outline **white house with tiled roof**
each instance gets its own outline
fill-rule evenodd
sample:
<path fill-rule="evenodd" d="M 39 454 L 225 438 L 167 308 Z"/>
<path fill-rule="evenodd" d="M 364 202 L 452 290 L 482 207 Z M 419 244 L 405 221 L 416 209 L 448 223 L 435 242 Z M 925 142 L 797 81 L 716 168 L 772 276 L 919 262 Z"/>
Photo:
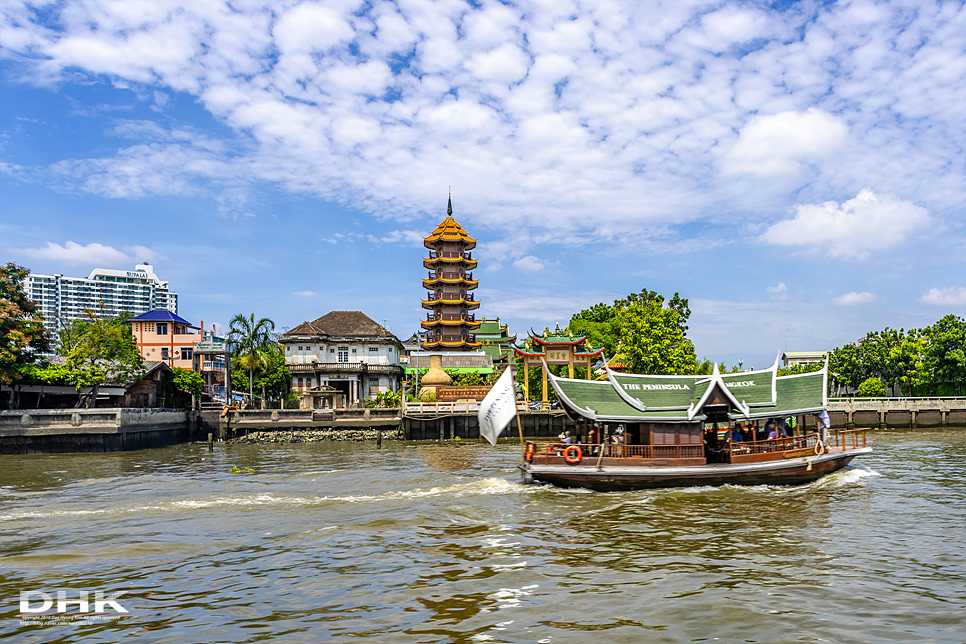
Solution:
<path fill-rule="evenodd" d="M 292 390 L 310 394 L 313 388 L 335 388 L 342 392 L 351 406 L 375 397 L 380 392 L 399 392 L 403 369 L 400 359 L 404 352 L 402 343 L 395 335 L 360 311 L 333 311 L 311 322 L 306 321 L 285 333 L 281 339 L 287 367 L 292 376 Z"/>

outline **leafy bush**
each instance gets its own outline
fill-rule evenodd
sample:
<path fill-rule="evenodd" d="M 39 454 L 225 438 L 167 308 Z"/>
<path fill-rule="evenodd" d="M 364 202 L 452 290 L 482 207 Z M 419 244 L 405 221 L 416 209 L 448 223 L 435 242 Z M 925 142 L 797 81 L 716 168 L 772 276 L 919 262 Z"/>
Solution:
<path fill-rule="evenodd" d="M 867 398 L 884 396 L 886 392 L 886 386 L 878 377 L 870 377 L 863 381 L 858 388 L 857 396 Z"/>

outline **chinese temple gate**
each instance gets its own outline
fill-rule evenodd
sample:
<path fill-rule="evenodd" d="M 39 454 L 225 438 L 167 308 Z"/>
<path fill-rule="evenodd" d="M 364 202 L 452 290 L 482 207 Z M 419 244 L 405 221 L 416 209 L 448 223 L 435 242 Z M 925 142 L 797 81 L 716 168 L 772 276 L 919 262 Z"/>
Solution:
<path fill-rule="evenodd" d="M 545 409 L 548 404 L 548 388 L 547 365 L 566 365 L 568 369 L 568 378 L 574 379 L 574 366 L 587 367 L 587 380 L 592 379 L 592 366 L 595 358 L 603 357 L 604 347 L 589 347 L 585 335 L 564 334 L 557 326 L 552 335 L 548 328 L 542 336 L 531 333 L 522 347 L 514 347 L 515 355 L 522 358 L 524 378 L 523 377 L 525 399 L 530 401 L 529 382 L 529 367 L 533 365 L 542 369 L 542 402 Z"/>
<path fill-rule="evenodd" d="M 429 293 L 421 306 L 429 311 L 421 326 L 428 332 L 421 348 L 431 351 L 476 351 L 482 344 L 474 338 L 474 332 L 481 324 L 470 311 L 477 309 L 480 305 L 471 292 L 479 286 L 470 271 L 477 267 L 477 262 L 469 251 L 476 247 L 476 242 L 452 217 L 451 197 L 448 202 L 447 216 L 424 241 L 424 246 L 430 251 L 428 257 L 423 259 L 423 264 L 429 271 L 428 277 L 421 281 Z"/>

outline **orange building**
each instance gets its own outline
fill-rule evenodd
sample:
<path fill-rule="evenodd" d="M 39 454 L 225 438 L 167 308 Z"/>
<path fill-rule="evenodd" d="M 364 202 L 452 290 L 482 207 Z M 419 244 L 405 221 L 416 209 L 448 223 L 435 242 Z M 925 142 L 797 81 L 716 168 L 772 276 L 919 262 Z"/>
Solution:
<path fill-rule="evenodd" d="M 129 319 L 137 346 L 143 359 L 147 361 L 162 361 L 170 367 L 178 367 L 192 370 L 192 358 L 194 346 L 203 339 L 203 322 L 201 328 L 196 327 L 176 314 L 166 309 L 155 309 Z"/>
<path fill-rule="evenodd" d="M 423 349 L 439 351 L 475 351 L 483 345 L 476 340 L 473 333 L 481 324 L 470 311 L 477 309 L 480 304 L 471 292 L 479 286 L 470 271 L 477 266 L 477 262 L 469 251 L 476 247 L 476 242 L 452 217 L 451 198 L 448 203 L 447 216 L 424 241 L 424 246 L 430 250 L 429 257 L 423 259 L 423 264 L 429 271 L 428 278 L 422 280 L 423 285 L 429 292 L 426 299 L 422 301 L 422 307 L 430 311 L 421 323 L 422 328 L 426 329 L 426 337 L 422 345 Z"/>

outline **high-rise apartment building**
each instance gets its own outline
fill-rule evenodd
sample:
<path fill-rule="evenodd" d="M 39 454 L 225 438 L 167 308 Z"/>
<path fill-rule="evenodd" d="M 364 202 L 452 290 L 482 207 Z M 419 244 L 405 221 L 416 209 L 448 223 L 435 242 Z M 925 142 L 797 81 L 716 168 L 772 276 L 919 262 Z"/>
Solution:
<path fill-rule="evenodd" d="M 44 314 L 45 327 L 54 335 L 71 321 L 84 317 L 84 311 L 91 308 L 98 317 L 116 316 L 125 311 L 137 315 L 153 309 L 166 309 L 176 314 L 178 309 L 178 294 L 168 291 L 168 282 L 159 280 L 150 264 L 138 264 L 133 271 L 95 268 L 87 278 L 66 277 L 60 274 L 47 275 L 31 274 L 27 277 L 25 285 L 28 297 L 37 302 L 40 312 Z"/>

